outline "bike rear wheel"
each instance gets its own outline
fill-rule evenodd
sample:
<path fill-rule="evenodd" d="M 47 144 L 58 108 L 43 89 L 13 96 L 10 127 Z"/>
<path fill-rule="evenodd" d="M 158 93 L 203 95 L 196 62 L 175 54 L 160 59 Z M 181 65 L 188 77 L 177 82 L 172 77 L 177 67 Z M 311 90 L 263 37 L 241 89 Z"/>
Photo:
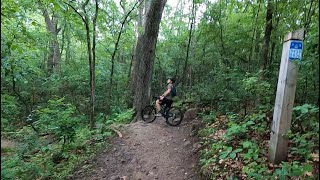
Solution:
<path fill-rule="evenodd" d="M 173 126 L 177 126 L 182 122 L 183 116 L 181 109 L 177 107 L 172 107 L 167 111 L 166 116 L 166 121 L 169 125 Z"/>
<path fill-rule="evenodd" d="M 151 105 L 149 105 L 145 107 L 141 112 L 141 117 L 143 121 L 150 123 L 154 121 L 156 117 L 155 114 L 156 116 L 156 109 Z"/>

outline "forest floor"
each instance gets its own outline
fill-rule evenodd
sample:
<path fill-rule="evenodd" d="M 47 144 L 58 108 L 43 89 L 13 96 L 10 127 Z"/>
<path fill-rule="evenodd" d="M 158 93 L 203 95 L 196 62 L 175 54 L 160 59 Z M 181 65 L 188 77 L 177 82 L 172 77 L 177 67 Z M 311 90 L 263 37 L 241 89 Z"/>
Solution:
<path fill-rule="evenodd" d="M 4 138 L 1 137 L 1 148 L 14 148 L 16 144 L 14 141 Z"/>
<path fill-rule="evenodd" d="M 147 123 L 140 121 L 130 124 L 122 126 L 121 130 L 122 137 L 117 136 L 111 140 L 111 146 L 106 148 L 93 159 L 87 161 L 76 169 L 73 175 L 72 179 L 78 179 L 95 180 L 99 179 L 114 180 L 151 180 L 155 179 L 164 180 L 201 180 L 200 173 L 199 175 L 197 152 L 200 146 L 197 142 L 197 138 L 193 135 L 196 127 L 199 125 L 200 120 L 194 119 L 190 120 L 186 119 L 178 127 L 173 127 L 166 124 L 165 119 L 159 117 L 152 123 Z"/>

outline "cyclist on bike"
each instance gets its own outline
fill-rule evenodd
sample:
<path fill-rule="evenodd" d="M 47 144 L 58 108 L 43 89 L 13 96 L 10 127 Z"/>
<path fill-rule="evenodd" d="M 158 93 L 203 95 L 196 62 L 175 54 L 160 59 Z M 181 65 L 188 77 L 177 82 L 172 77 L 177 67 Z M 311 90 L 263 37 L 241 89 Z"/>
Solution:
<path fill-rule="evenodd" d="M 163 104 L 166 104 L 167 107 L 170 107 L 173 101 L 172 102 L 172 97 L 171 92 L 174 86 L 173 85 L 174 81 L 175 83 L 175 79 L 171 77 L 169 79 L 168 77 L 167 84 L 168 84 L 166 90 L 160 97 L 157 101 L 156 99 L 156 104 L 157 112 L 156 116 L 162 116 L 160 112 L 161 108 L 162 103 Z"/>

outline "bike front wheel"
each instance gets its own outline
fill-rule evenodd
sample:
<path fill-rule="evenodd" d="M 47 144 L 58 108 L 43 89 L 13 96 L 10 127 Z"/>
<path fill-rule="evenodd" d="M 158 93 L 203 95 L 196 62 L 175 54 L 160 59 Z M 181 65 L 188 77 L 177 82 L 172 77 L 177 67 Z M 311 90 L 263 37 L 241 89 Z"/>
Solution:
<path fill-rule="evenodd" d="M 156 117 L 155 114 L 156 116 L 156 109 L 151 105 L 149 105 L 145 107 L 141 112 L 141 117 L 143 121 L 150 123 L 154 121 Z"/>
<path fill-rule="evenodd" d="M 183 114 L 181 110 L 177 107 L 172 107 L 167 111 L 166 116 L 166 121 L 169 125 L 173 126 L 177 126 L 181 123 L 183 118 Z"/>

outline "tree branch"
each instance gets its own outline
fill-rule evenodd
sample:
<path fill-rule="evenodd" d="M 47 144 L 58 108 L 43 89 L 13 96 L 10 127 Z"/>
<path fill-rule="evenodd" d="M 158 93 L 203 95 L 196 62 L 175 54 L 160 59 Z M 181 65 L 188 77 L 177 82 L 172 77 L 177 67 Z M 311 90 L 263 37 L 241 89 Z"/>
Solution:
<path fill-rule="evenodd" d="M 87 24 L 86 20 L 84 18 L 72 5 L 67 2 L 63 2 L 72 8 L 81 18 L 84 23 Z"/>

